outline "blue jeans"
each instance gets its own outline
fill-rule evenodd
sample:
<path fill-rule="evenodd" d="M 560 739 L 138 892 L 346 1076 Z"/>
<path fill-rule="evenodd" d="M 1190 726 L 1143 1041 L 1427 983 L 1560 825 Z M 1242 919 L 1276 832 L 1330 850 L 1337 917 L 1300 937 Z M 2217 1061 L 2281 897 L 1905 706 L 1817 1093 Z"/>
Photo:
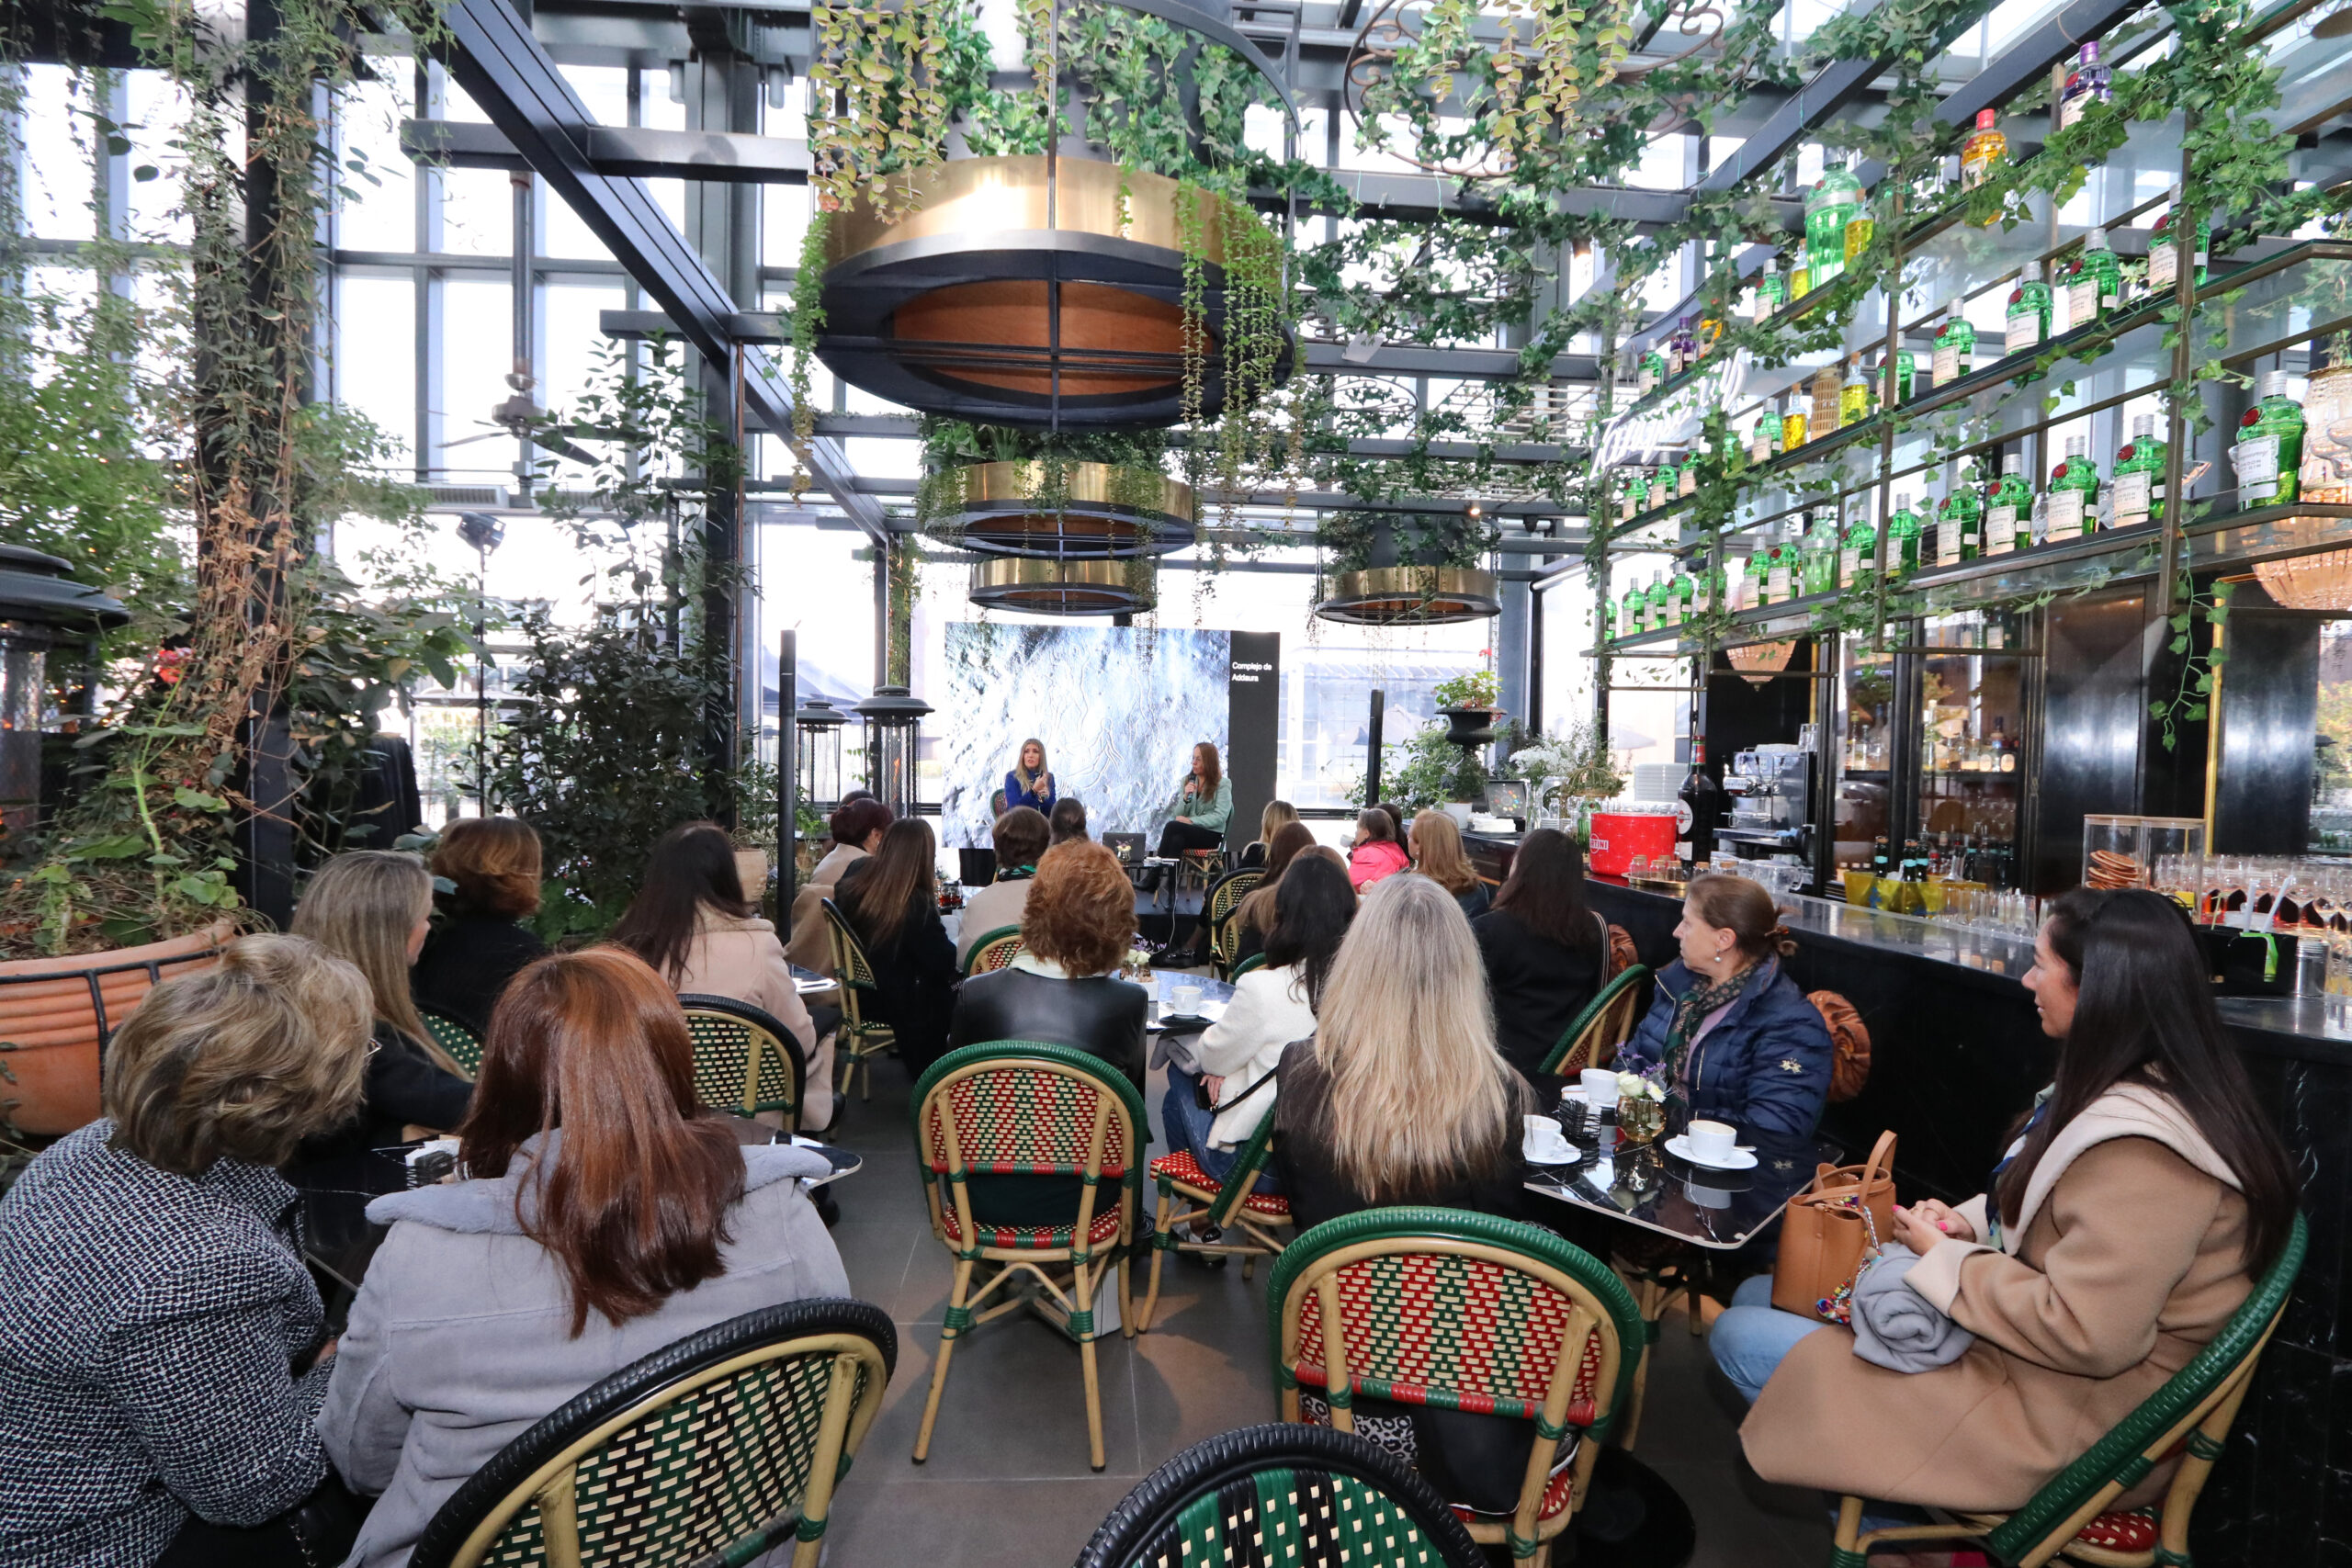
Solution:
<path fill-rule="evenodd" d="M 1759 1274 L 1742 1282 L 1734 1293 L 1732 1305 L 1717 1318 L 1709 1332 L 1709 1344 L 1717 1365 L 1752 1404 L 1758 1396 L 1766 1382 L 1798 1341 L 1827 1325 L 1770 1306 L 1771 1277 Z"/>
<path fill-rule="evenodd" d="M 1200 1107 L 1196 1095 L 1198 1077 L 1170 1065 L 1168 1073 L 1169 1087 L 1162 1107 L 1163 1127 L 1172 1148 L 1189 1150 L 1204 1174 L 1221 1183 L 1228 1179 L 1238 1156 L 1238 1149 L 1216 1149 L 1210 1145 L 1210 1134 L 1216 1112 Z M 1267 1162 L 1254 1190 L 1273 1195 L 1282 1190 L 1272 1161 Z"/>

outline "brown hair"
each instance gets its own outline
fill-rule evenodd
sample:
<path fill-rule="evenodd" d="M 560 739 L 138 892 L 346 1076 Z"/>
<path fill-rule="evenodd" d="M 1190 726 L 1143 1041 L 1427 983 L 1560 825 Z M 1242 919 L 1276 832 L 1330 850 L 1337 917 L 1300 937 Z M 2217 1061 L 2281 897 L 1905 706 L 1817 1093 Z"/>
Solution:
<path fill-rule="evenodd" d="M 222 1156 L 272 1168 L 286 1163 L 302 1139 L 332 1130 L 352 1117 L 361 1100 L 373 1012 L 368 983 L 356 966 L 300 936 L 252 935 L 231 943 L 216 967 L 167 980 L 150 991 L 110 1040 L 105 1060 L 103 1107 L 114 1123 L 111 1144 L 160 1169 L 198 1178 Z"/>
<path fill-rule="evenodd" d="M 1770 892 L 1750 879 L 1729 874 L 1709 873 L 1691 879 L 1685 897 L 1697 917 L 1710 927 L 1731 931 L 1741 954 L 1752 963 L 1775 954 L 1785 957 L 1796 952 L 1796 945 L 1781 920 L 1781 912 Z"/>
<path fill-rule="evenodd" d="M 1269 841 L 1263 876 L 1256 886 L 1242 900 L 1234 916 L 1238 930 L 1254 928 L 1263 933 L 1273 927 L 1275 895 L 1279 882 L 1295 859 L 1316 843 L 1311 829 L 1306 823 L 1295 820 L 1279 829 Z"/>
<path fill-rule="evenodd" d="M 525 1183 L 537 1201 L 534 1213 L 517 1194 L 517 1215 L 526 1232 L 554 1255 L 571 1284 L 573 1337 L 583 1330 L 592 1307 L 616 1325 L 656 1311 L 670 1295 L 722 1274 L 727 1212 L 744 1193 L 744 1167 L 734 1136 L 720 1122 L 699 1116 L 687 1024 L 675 995 L 644 962 L 623 949 L 608 946 L 537 960 L 510 984 L 492 1014 L 473 1106 L 461 1131 L 461 1159 L 473 1178 L 503 1178 L 526 1139 L 561 1128 L 557 1157 L 534 1159 Z"/>
<path fill-rule="evenodd" d="M 429 916 L 432 907 L 432 876 L 418 855 L 392 851 L 356 851 L 334 856 L 312 877 L 295 911 L 291 931 L 356 965 L 370 985 L 374 1015 L 413 1042 L 443 1069 L 461 1078 L 469 1075 L 429 1035 L 412 994 L 407 943 L 417 922 Z"/>
<path fill-rule="evenodd" d="M 1075 840 L 1084 840 L 1089 838 L 1086 809 L 1083 802 L 1075 796 L 1064 796 L 1057 799 L 1049 818 L 1053 844 Z"/>
<path fill-rule="evenodd" d="M 528 824 L 510 816 L 456 818 L 443 829 L 428 860 L 432 874 L 456 884 L 456 903 L 463 910 L 514 919 L 536 913 L 541 904 L 542 851 L 539 837 Z"/>
<path fill-rule="evenodd" d="M 1288 801 L 1277 799 L 1269 801 L 1261 810 L 1259 830 L 1260 840 L 1270 845 L 1275 834 L 1283 827 L 1300 821 L 1296 807 Z"/>
<path fill-rule="evenodd" d="M 639 890 L 608 936 L 611 942 L 634 953 L 674 986 L 681 984 L 707 907 L 738 921 L 755 916 L 757 908 L 745 897 L 731 842 L 725 831 L 710 821 L 694 821 L 672 829 L 652 847 Z"/>
<path fill-rule="evenodd" d="M 1051 842 L 1051 827 L 1046 818 L 1031 807 L 1015 807 L 997 818 L 992 827 L 992 840 L 999 873 L 1035 865 Z"/>
<path fill-rule="evenodd" d="M 1570 950 L 1582 950 L 1601 942 L 1600 924 L 1593 919 L 1584 898 L 1587 870 L 1584 851 L 1575 839 L 1556 829 L 1537 829 L 1526 834 L 1514 854 L 1510 869 L 1493 899 L 1492 908 L 1507 912 L 1527 931 Z"/>
<path fill-rule="evenodd" d="M 1359 831 L 1367 835 L 1372 841 L 1395 841 L 1397 832 L 1397 821 L 1385 807 L 1374 806 L 1359 811 L 1356 826 Z"/>
<path fill-rule="evenodd" d="M 836 844 L 863 849 L 866 840 L 877 831 L 887 829 L 893 819 L 890 810 L 869 795 L 843 801 L 831 814 L 828 822 L 830 835 Z"/>
<path fill-rule="evenodd" d="M 936 840 L 927 822 L 912 817 L 893 820 L 874 853 L 853 868 L 856 875 L 844 877 L 838 896 L 843 913 L 870 947 L 888 947 L 896 942 L 918 906 L 928 907 L 936 888 Z"/>
<path fill-rule="evenodd" d="M 1191 774 L 1199 779 L 1204 788 L 1203 801 L 1212 800 L 1216 795 L 1222 778 L 1221 761 L 1218 748 L 1212 742 L 1204 741 L 1194 744 Z"/>
<path fill-rule="evenodd" d="M 1424 808 L 1411 821 L 1411 849 L 1417 871 L 1457 896 L 1471 893 L 1480 886 L 1478 875 L 1464 852 L 1457 826 L 1444 812 Z"/>
<path fill-rule="evenodd" d="M 1108 847 L 1090 841 L 1074 840 L 1050 848 L 1039 862 L 1034 886 L 1023 909 L 1022 930 L 1026 945 L 1040 956 L 1059 965 L 1071 976 L 1104 975 L 1117 969 L 1136 931 L 1133 886 Z"/>

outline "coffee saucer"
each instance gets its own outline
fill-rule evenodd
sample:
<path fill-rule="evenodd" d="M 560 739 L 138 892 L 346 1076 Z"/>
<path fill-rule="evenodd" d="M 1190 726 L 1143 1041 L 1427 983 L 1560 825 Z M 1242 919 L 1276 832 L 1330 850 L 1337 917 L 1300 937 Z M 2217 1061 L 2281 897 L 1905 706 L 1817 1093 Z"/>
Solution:
<path fill-rule="evenodd" d="M 1695 1152 L 1687 1134 L 1678 1134 L 1666 1140 L 1666 1149 L 1678 1157 L 1705 1168 L 1734 1171 L 1754 1168 L 1758 1163 L 1758 1156 L 1753 1150 L 1735 1147 L 1725 1158 L 1708 1158 Z"/>

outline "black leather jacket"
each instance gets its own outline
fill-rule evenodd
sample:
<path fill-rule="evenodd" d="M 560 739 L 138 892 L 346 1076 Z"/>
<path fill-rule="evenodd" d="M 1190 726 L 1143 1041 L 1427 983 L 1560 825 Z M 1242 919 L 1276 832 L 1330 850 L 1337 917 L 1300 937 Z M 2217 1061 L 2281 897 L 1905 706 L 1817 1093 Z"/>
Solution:
<path fill-rule="evenodd" d="M 958 992 L 949 1043 L 950 1049 L 1004 1039 L 1069 1045 L 1105 1059 L 1142 1089 L 1146 1074 L 1145 1029 L 1150 996 L 1143 987 L 1111 976 L 1060 980 L 1013 967 L 965 979 Z"/>

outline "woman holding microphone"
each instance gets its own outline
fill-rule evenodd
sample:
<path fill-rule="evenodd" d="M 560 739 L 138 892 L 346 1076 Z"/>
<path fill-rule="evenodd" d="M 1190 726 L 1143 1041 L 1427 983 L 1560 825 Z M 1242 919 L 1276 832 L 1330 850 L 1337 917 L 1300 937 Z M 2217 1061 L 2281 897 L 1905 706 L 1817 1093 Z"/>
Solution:
<path fill-rule="evenodd" d="M 1163 811 L 1168 819 L 1158 844 L 1158 856 L 1172 859 L 1188 851 L 1215 849 L 1221 845 L 1232 808 L 1231 781 L 1223 775 L 1218 750 L 1213 743 L 1203 741 L 1193 747 L 1192 768 Z"/>
<path fill-rule="evenodd" d="M 1003 785 L 1004 800 L 999 815 L 1020 807 L 1029 807 L 1050 818 L 1057 795 L 1054 776 L 1046 770 L 1045 749 L 1040 739 L 1034 738 L 1023 741 L 1016 767 L 1006 773 Z"/>

